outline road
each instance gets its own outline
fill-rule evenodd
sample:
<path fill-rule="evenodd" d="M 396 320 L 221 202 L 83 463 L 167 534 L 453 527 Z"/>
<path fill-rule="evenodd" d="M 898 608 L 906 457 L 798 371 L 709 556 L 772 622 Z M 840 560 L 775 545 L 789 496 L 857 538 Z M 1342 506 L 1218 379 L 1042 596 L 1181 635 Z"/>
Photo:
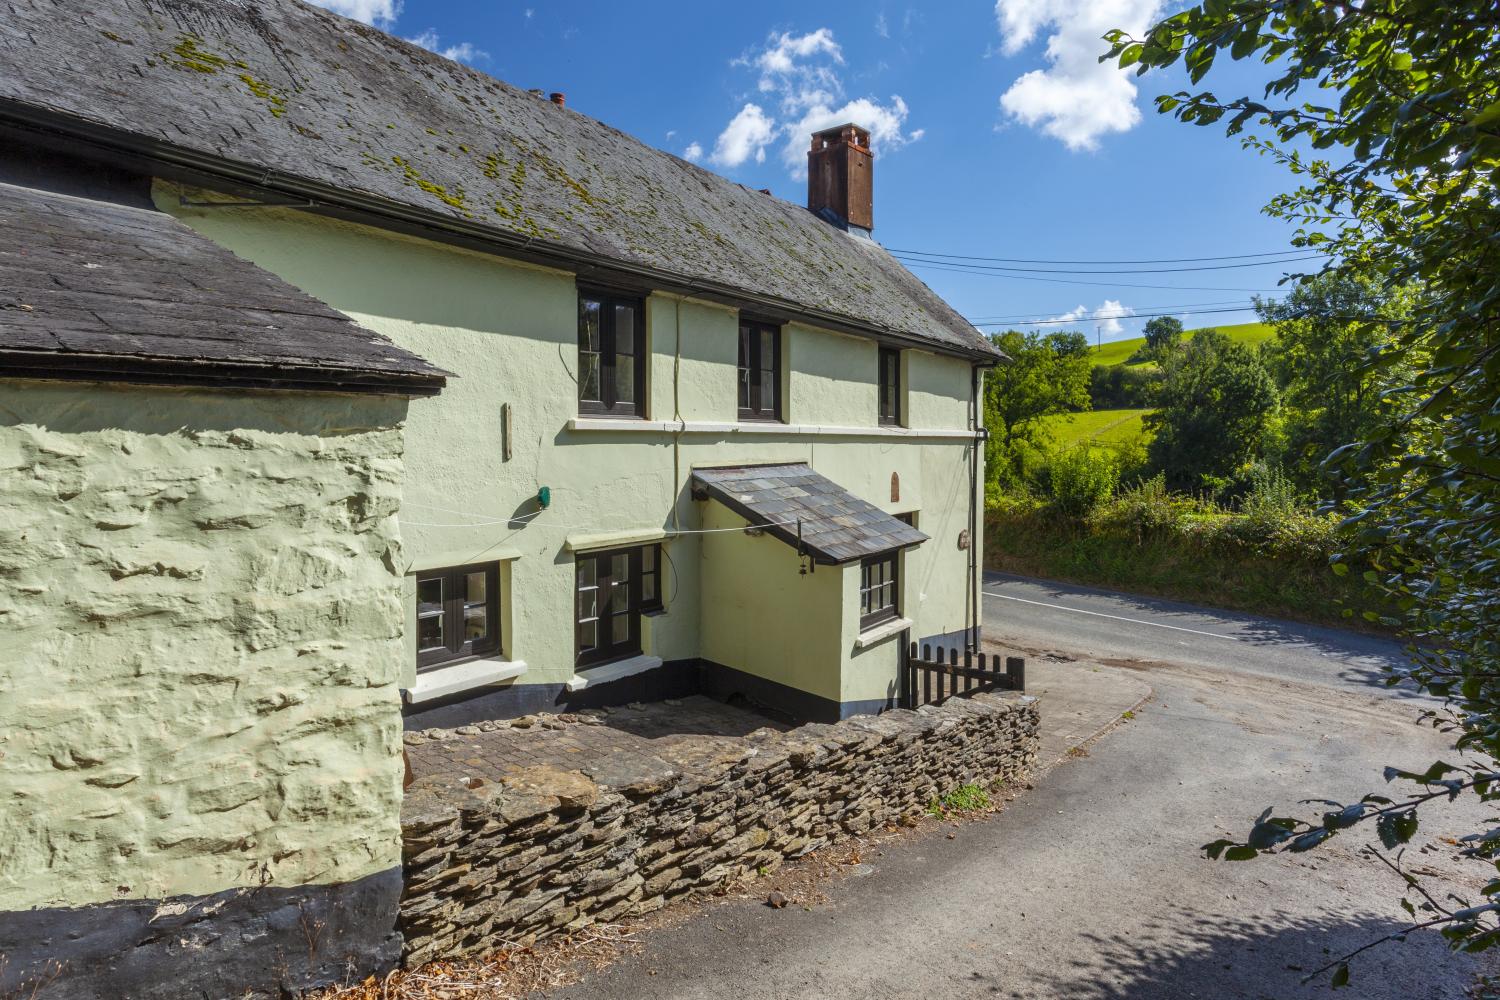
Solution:
<path fill-rule="evenodd" d="M 996 817 L 963 826 L 951 840 L 937 832 L 888 846 L 870 861 L 874 873 L 831 883 L 825 905 L 777 910 L 743 901 L 710 905 L 689 921 L 647 934 L 643 951 L 561 994 L 573 998 L 997 997 L 1120 1000 L 1326 997 L 1327 985 L 1300 985 L 1300 977 L 1334 955 L 1399 927 L 1395 877 L 1358 852 L 1363 839 L 1341 840 L 1310 854 L 1235 863 L 1205 861 L 1197 846 L 1226 832 L 1240 833 L 1264 805 L 1287 807 L 1310 795 L 1351 798 L 1374 788 L 1383 764 L 1424 765 L 1447 749 L 1441 737 L 1415 723 L 1420 699 L 1376 684 L 1381 664 L 1402 654 L 1394 644 L 1347 633 L 1014 578 L 986 579 L 986 637 L 1028 652 L 1028 678 L 1036 687 L 1124 671 L 1147 682 L 1156 695 L 1135 718 L 1095 743 L 1089 756 L 1058 765 Z M 1416 935 L 1409 944 L 1371 951 L 1355 968 L 1355 990 L 1360 997 L 1460 1000 L 1478 967 L 1449 955 L 1434 937 Z M 1473 893 L 1479 876 L 1443 838 L 1469 830 L 1481 815 L 1460 804 L 1426 818 L 1408 859 L 1441 889 Z"/>

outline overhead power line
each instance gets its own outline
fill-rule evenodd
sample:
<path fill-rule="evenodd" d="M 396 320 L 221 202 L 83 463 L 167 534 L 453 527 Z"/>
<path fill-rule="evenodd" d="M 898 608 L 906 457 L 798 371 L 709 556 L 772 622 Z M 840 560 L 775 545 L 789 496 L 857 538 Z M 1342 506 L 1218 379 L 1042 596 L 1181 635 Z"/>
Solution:
<path fill-rule="evenodd" d="M 888 252 L 898 255 L 904 254 L 960 261 L 975 261 L 993 263 L 1063 265 L 1159 264 L 1182 263 L 1195 263 L 1283 256 L 1316 252 L 1308 248 L 1292 248 L 1271 252 L 1204 257 L 1125 260 L 1057 260 L 989 257 L 951 254 L 917 250 L 888 248 Z"/>
<path fill-rule="evenodd" d="M 1051 278 L 1028 274 L 1009 274 L 980 270 L 937 262 L 926 263 L 914 261 L 904 261 L 912 267 L 940 270 L 951 273 L 963 273 L 1002 279 L 1060 284 L 1117 288 L 1139 288 L 1178 291 L 1212 291 L 1268 294 L 1278 292 L 1282 289 L 1213 286 L 1185 286 L 1113 281 L 1092 281 L 1075 279 Z"/>
<path fill-rule="evenodd" d="M 1109 316 L 1087 316 L 1069 319 L 1056 318 L 1044 320 L 983 322 L 973 323 L 977 327 L 1011 327 L 1061 325 L 1081 325 L 1100 322 L 1111 319 L 1118 320 L 1152 318 L 1162 316 L 1200 315 L 1243 312 L 1252 311 L 1250 306 L 1209 309 L 1161 311 L 1157 312 L 1134 312 L 1125 315 Z"/>
<path fill-rule="evenodd" d="M 1254 304 L 1248 300 L 1237 299 L 1190 303 L 1176 303 L 1143 305 L 1130 307 L 1139 312 L 1162 310 L 1175 313 L 1226 306 L 1240 306 L 1248 311 L 1254 308 Z M 984 325 L 996 323 L 1019 322 L 1032 319 L 1043 320 L 1059 319 L 1073 310 L 1068 308 L 1057 308 L 1048 310 L 1037 310 L 1022 314 L 1009 314 L 985 315 L 978 317 L 965 317 L 969 322 Z M 1081 320 L 1094 318 L 1092 310 L 1078 318 Z M 1108 318 L 1100 315 L 1099 319 Z"/>
<path fill-rule="evenodd" d="M 1223 270 L 1282 265 L 1304 261 L 1326 259 L 1320 254 L 1309 254 L 1281 259 L 1222 264 L 1156 268 L 1077 269 L 1058 268 L 1007 267 L 974 263 L 963 263 L 964 267 L 1000 274 L 1013 274 L 1020 273 L 1101 275 L 1110 274 L 1149 274 Z M 952 266 L 950 262 L 895 253 L 896 258 L 910 264 L 941 265 Z"/>

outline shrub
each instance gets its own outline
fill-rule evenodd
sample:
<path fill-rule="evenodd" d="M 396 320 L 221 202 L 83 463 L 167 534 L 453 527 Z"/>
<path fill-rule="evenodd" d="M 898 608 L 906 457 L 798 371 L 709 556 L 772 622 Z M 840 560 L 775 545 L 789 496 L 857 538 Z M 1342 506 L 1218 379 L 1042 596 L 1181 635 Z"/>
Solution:
<path fill-rule="evenodd" d="M 1119 483 L 1119 468 L 1115 456 L 1109 451 L 1083 446 L 1079 446 L 1052 454 L 1047 467 L 1048 493 L 1055 507 L 1065 515 L 1081 519 L 1093 514 L 1103 503 L 1112 497 Z"/>

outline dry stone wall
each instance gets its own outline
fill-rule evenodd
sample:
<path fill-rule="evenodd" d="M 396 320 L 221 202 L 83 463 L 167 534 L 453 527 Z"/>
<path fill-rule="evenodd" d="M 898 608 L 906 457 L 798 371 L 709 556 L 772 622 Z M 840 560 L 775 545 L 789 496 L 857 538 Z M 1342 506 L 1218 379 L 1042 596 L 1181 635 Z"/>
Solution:
<path fill-rule="evenodd" d="M 901 710 L 781 733 L 766 729 L 732 742 L 721 738 L 681 738 L 654 758 L 625 757 L 588 763 L 580 772 L 536 765 L 499 781 L 470 788 L 454 774 L 422 778 L 408 789 L 402 814 L 405 886 L 400 912 L 407 964 L 483 953 L 594 923 L 650 912 L 677 898 L 723 885 L 759 868 L 771 869 L 849 835 L 919 816 L 933 800 L 964 784 L 1014 780 L 1036 763 L 1038 715 L 1034 697 L 983 694 L 913 711 Z"/>

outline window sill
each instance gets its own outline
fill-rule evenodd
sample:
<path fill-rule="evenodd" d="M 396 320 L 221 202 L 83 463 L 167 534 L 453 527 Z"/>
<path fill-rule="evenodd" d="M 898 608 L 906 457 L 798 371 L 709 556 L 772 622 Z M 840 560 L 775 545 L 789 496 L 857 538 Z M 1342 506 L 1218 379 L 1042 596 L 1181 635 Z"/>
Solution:
<path fill-rule="evenodd" d="M 805 436 L 886 437 L 921 439 L 957 439 L 972 440 L 978 436 L 974 431 L 963 429 L 919 429 L 897 426 L 846 426 L 793 424 L 760 420 L 748 420 L 743 422 L 622 420 L 617 418 L 577 417 L 569 420 L 567 427 L 569 431 L 708 434 L 727 436 Z"/>
<path fill-rule="evenodd" d="M 625 659 L 587 668 L 567 681 L 565 686 L 569 692 L 576 692 L 589 686 L 602 684 L 643 673 L 661 667 L 664 661 L 659 657 L 648 655 L 637 655 Z"/>
<path fill-rule="evenodd" d="M 900 617 L 877 625 L 859 634 L 854 641 L 855 649 L 864 649 L 884 641 L 899 634 L 913 625 L 913 621 L 908 618 Z"/>
<path fill-rule="evenodd" d="M 661 527 L 651 528 L 628 529 L 619 531 L 569 536 L 565 541 L 565 549 L 571 552 L 578 552 L 642 544 L 664 540 L 667 536 L 667 531 Z"/>
<path fill-rule="evenodd" d="M 419 674 L 414 685 L 401 693 L 406 704 L 416 705 L 473 689 L 497 684 L 519 677 L 529 669 L 525 661 L 513 660 L 509 661 L 490 658 L 470 660 L 425 671 Z"/>

